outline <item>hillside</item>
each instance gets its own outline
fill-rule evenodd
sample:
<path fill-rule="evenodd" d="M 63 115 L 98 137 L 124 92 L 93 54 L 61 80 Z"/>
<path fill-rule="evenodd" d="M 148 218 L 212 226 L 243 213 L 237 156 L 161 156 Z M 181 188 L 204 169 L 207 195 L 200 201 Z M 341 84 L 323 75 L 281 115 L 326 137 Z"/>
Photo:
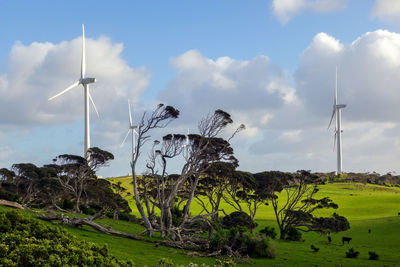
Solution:
<path fill-rule="evenodd" d="M 350 230 L 336 234 L 332 234 L 332 244 L 327 243 L 327 238 L 316 233 L 303 233 L 304 242 L 296 242 L 274 241 L 278 255 L 275 260 L 257 259 L 252 259 L 253 266 L 265 266 L 269 264 L 276 266 L 301 266 L 320 265 L 333 266 L 337 265 L 346 266 L 394 266 L 400 262 L 400 256 L 398 252 L 398 245 L 400 241 L 400 216 L 397 215 L 400 210 L 400 191 L 398 187 L 391 187 L 376 185 L 356 183 L 331 183 L 320 186 L 319 196 L 328 196 L 340 206 L 335 212 L 345 216 L 349 219 L 351 226 Z M 270 206 L 261 206 L 255 219 L 259 225 L 257 229 L 261 229 L 267 225 L 276 227 L 273 210 Z M 113 182 L 120 181 L 122 186 L 126 187 L 128 192 L 132 192 L 130 177 L 121 177 L 119 178 L 109 178 Z M 351 247 L 361 252 L 358 259 L 345 259 L 345 252 Z M 368 251 L 374 251 L 380 255 L 380 261 L 368 261 Z M 350 244 L 342 245 L 341 240 L 342 236 L 352 237 Z M 311 243 L 321 249 L 318 253 L 313 253 L 310 248 Z M 130 205 L 136 214 L 135 206 L 130 196 L 129 199 Z M 223 208 L 228 212 L 234 210 L 223 203 Z M 200 206 L 196 205 L 193 208 L 194 212 L 200 211 Z M 334 210 L 325 210 L 323 214 L 331 214 Z M 199 262 L 209 262 L 202 258 Z M 197 259 L 187 259 L 197 262 Z M 170 256 L 175 259 L 176 255 Z"/>

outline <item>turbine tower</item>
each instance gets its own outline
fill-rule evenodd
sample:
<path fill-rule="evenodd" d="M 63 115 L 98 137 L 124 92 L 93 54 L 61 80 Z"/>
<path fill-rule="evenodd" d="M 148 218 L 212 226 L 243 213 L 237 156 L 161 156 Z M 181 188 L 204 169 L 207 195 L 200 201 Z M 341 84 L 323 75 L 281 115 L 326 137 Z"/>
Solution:
<path fill-rule="evenodd" d="M 85 77 L 86 71 L 85 47 L 85 37 L 84 26 L 82 23 L 82 46 L 81 69 L 81 76 L 79 80 L 67 88 L 56 95 L 47 100 L 50 101 L 57 97 L 62 95 L 68 91 L 80 85 L 83 85 L 84 91 L 84 111 L 85 125 L 84 148 L 84 157 L 89 161 L 89 157 L 88 150 L 90 147 L 90 135 L 89 112 L 89 98 L 92 103 L 97 114 L 99 116 L 97 109 L 91 96 L 89 90 L 89 84 L 96 82 L 96 79 L 94 78 Z"/>
<path fill-rule="evenodd" d="M 329 128 L 335 115 L 336 115 L 336 122 L 334 134 L 334 150 L 335 148 L 335 144 L 337 144 L 337 170 L 336 174 L 340 175 L 342 172 L 342 140 L 341 135 L 342 131 L 341 122 L 341 109 L 345 108 L 347 104 L 338 104 L 338 88 L 337 83 L 338 85 L 337 76 L 337 66 L 336 68 L 336 81 L 335 92 L 333 110 L 331 118 L 328 126 L 328 130 Z"/>
<path fill-rule="evenodd" d="M 138 134 L 136 130 L 137 128 L 137 126 L 134 126 L 132 122 L 132 116 L 131 111 L 130 102 L 128 99 L 129 120 L 129 128 L 127 133 L 122 143 L 121 142 L 121 146 L 123 145 L 129 134 L 130 132 L 132 135 L 132 160 L 134 159 L 135 151 L 135 134 Z"/>

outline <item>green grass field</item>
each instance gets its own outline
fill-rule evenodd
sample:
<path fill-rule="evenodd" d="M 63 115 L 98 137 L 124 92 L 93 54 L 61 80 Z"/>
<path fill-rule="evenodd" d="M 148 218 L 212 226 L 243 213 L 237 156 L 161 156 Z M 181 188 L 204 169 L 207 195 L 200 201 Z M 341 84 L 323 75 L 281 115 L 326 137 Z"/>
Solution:
<path fill-rule="evenodd" d="M 327 237 L 314 233 L 303 233 L 304 242 L 273 241 L 278 255 L 275 259 L 252 259 L 246 264 L 238 264 L 238 266 L 400 266 L 400 218 L 397 214 L 400 210 L 400 192 L 399 188 L 346 183 L 337 183 L 320 186 L 320 196 L 330 196 L 339 206 L 338 213 L 347 217 L 350 221 L 351 229 L 347 231 L 332 235 L 332 244 L 327 243 Z M 107 244 L 111 254 L 119 258 L 132 260 L 136 266 L 155 266 L 159 259 L 163 257 L 171 258 L 174 262 L 182 264 L 192 262 L 200 264 L 205 263 L 212 265 L 216 259 L 210 258 L 189 256 L 187 251 L 183 251 L 160 246 L 156 248 L 153 244 L 111 236 L 99 233 L 85 226 L 83 229 L 67 228 L 67 230 L 82 239 L 100 244 Z M 144 229 L 142 226 L 122 221 L 116 221 L 109 219 L 101 219 L 96 221 L 103 225 L 111 226 L 117 230 L 133 233 L 139 233 Z M 256 216 L 259 229 L 267 225 L 276 227 L 271 206 L 262 206 Z M 345 259 L 345 252 L 351 247 L 360 252 L 358 259 Z M 118 180 L 131 191 L 130 178 L 111 178 L 112 182 Z M 368 251 L 373 251 L 379 254 L 379 261 L 368 261 Z M 341 236 L 348 236 L 353 238 L 349 245 L 341 245 Z M 319 252 L 315 253 L 310 249 L 311 244 L 320 248 Z M 199 205 L 193 205 L 194 213 L 200 211 Z M 224 208 L 228 211 L 233 211 L 224 204 Z M 332 210 L 323 213 L 332 214 Z M 130 201 L 131 207 L 134 208 L 133 202 Z M 36 214 L 27 213 L 30 217 Z M 370 228 L 372 233 L 367 233 Z"/>

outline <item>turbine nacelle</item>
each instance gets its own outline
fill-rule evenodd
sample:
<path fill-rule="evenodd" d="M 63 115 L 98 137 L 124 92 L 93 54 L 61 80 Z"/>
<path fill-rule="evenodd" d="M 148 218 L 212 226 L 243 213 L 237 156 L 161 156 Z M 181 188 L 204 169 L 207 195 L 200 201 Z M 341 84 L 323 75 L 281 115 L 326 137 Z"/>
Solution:
<path fill-rule="evenodd" d="M 96 82 L 96 78 L 83 78 L 79 80 L 79 83 L 83 85 L 94 83 Z"/>
<path fill-rule="evenodd" d="M 337 105 L 336 106 L 337 109 L 345 108 L 347 105 L 345 104 L 339 104 Z"/>

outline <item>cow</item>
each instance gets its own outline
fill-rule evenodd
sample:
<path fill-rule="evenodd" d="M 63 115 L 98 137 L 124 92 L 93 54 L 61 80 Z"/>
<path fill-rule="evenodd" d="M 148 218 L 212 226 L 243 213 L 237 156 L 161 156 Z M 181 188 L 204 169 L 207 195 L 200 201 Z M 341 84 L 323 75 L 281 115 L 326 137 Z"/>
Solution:
<path fill-rule="evenodd" d="M 332 241 L 331 237 L 330 236 L 326 237 L 328 238 L 328 242 L 331 243 Z"/>
<path fill-rule="evenodd" d="M 345 241 L 346 242 L 349 244 L 349 242 L 353 239 L 350 237 L 342 237 L 342 242 L 343 246 Z"/>

